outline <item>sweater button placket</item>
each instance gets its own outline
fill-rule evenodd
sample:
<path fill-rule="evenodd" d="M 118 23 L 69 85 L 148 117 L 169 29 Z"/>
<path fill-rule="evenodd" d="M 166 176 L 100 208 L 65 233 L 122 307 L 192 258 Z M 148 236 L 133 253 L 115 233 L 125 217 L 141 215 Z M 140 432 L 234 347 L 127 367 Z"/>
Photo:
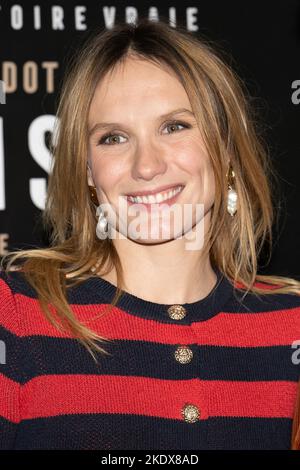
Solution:
<path fill-rule="evenodd" d="M 200 411 L 198 407 L 192 404 L 188 403 L 186 403 L 183 408 L 182 407 L 181 413 L 184 419 L 187 423 L 194 423 L 200 419 Z"/>
<path fill-rule="evenodd" d="M 177 348 L 174 355 L 176 360 L 181 363 L 186 364 L 184 363 L 188 363 L 192 360 L 193 354 L 192 350 L 186 346 L 182 345 Z M 186 315 L 186 309 L 182 305 L 176 304 L 171 306 L 168 309 L 168 314 L 172 319 L 179 320 L 183 319 Z"/>
<path fill-rule="evenodd" d="M 186 403 L 181 410 L 181 414 L 187 423 L 194 423 L 200 419 L 200 411 L 197 406 L 190 403 Z M 188 347 L 184 345 L 179 345 L 174 354 L 176 360 L 181 363 L 184 364 L 190 363 L 193 357 L 193 351 Z M 181 305 L 176 304 L 168 307 L 168 313 L 169 317 L 175 320 L 181 320 L 186 316 L 187 312 L 185 308 Z"/>
<path fill-rule="evenodd" d="M 170 306 L 167 311 L 170 318 L 174 319 L 175 320 L 179 320 L 183 319 L 186 315 L 186 309 L 181 305 L 176 304 L 171 306 Z"/>
<path fill-rule="evenodd" d="M 193 353 L 191 349 L 187 346 L 181 345 L 182 346 L 178 346 L 174 354 L 176 361 L 177 361 L 182 364 L 185 364 L 190 363 L 193 357 Z"/>

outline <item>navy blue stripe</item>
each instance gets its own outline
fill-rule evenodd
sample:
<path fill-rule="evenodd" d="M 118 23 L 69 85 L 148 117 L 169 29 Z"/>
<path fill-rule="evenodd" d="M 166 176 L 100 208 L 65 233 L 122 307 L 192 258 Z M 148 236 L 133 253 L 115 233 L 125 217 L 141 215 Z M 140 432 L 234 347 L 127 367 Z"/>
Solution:
<path fill-rule="evenodd" d="M 3 449 L 11 449 L 13 448 L 17 430 L 18 428 L 18 424 L 14 423 L 11 422 L 0 416 L 0 450 Z"/>
<path fill-rule="evenodd" d="M 5 353 L 5 363 L 0 363 L 0 372 L 9 378 L 15 381 L 23 384 L 26 380 L 23 374 L 23 359 L 20 353 L 21 349 L 20 349 L 23 345 L 23 338 L 17 336 L 4 328 L 0 324 L 0 341 L 3 341 L 4 345 Z M 1 396 L 1 390 L 0 392 L 0 398 Z M 18 365 L 18 367 L 15 366 Z"/>
<path fill-rule="evenodd" d="M 187 314 L 182 320 L 175 320 L 170 318 L 167 311 L 170 304 L 160 304 L 147 301 L 125 292 L 118 303 L 118 307 L 136 316 L 154 320 L 168 324 L 191 324 L 192 322 L 208 320 L 221 311 L 233 314 L 266 312 L 296 308 L 300 308 L 300 296 L 293 294 L 283 294 L 261 295 L 257 296 L 250 292 L 243 298 L 245 291 L 238 289 L 234 289 L 231 283 L 216 269 L 218 280 L 217 284 L 211 293 L 205 298 L 193 303 L 187 304 L 181 304 L 187 309 Z M 95 276 L 67 290 L 67 299 L 69 303 L 79 305 L 102 304 L 109 304 L 112 300 L 116 291 L 115 286 L 102 278 Z M 31 298 L 38 298 L 35 291 L 26 280 L 24 274 L 20 272 L 14 271 L 7 274 L 0 272 L 0 278 L 4 279 L 8 284 L 13 292 L 25 295 Z"/>
<path fill-rule="evenodd" d="M 76 414 L 26 420 L 20 422 L 14 449 L 54 449 L 109 450 L 234 450 L 290 450 L 290 444 L 292 420 L 287 418 L 247 418 L 233 417 L 211 418 L 193 423 L 188 423 L 184 421 L 137 415 L 115 414 Z M 0 429 L 6 430 L 3 418 L 0 422 Z"/>
<path fill-rule="evenodd" d="M 37 298 L 37 294 L 36 292 L 26 279 L 23 273 L 16 271 L 12 271 L 7 273 L 3 271 L 0 271 L 0 277 L 9 287 L 14 294 L 16 293 L 21 294 L 27 296 L 31 298 Z"/>
<path fill-rule="evenodd" d="M 292 419 L 286 418 L 264 418 L 220 417 L 209 419 L 207 439 L 210 447 L 209 448 L 215 450 L 289 450 L 291 445 Z"/>
<path fill-rule="evenodd" d="M 39 375 L 52 374 L 103 374 L 152 377 L 161 379 L 182 380 L 200 377 L 203 380 L 224 380 L 257 381 L 280 380 L 297 381 L 299 376 L 299 365 L 292 363 L 292 355 L 295 351 L 290 345 L 284 346 L 258 347 L 228 347 L 188 344 L 193 353 L 193 357 L 190 363 L 182 364 L 175 359 L 174 354 L 179 345 L 163 344 L 143 341 L 117 340 L 103 346 L 111 355 L 106 357 L 96 353 L 100 365 L 95 363 L 86 349 L 74 339 L 34 336 L 19 338 L 18 340 L 26 357 L 21 359 L 22 363 L 22 375 L 15 369 L 16 359 L 16 336 L 1 328 L 0 337 L 7 343 L 7 364 L 0 366 L 0 371 L 8 377 L 18 382 L 23 383 Z"/>

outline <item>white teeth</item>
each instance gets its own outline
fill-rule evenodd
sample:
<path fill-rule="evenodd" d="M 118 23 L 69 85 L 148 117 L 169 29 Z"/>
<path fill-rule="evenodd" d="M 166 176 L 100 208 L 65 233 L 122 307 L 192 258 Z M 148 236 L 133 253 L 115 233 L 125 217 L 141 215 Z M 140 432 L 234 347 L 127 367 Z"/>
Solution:
<path fill-rule="evenodd" d="M 184 188 L 181 186 L 167 192 L 155 194 L 156 195 L 142 196 L 138 196 L 134 197 L 132 196 L 128 196 L 128 198 L 131 202 L 138 203 L 152 204 L 153 203 L 161 203 L 161 202 L 169 199 L 175 196 L 178 193 Z"/>

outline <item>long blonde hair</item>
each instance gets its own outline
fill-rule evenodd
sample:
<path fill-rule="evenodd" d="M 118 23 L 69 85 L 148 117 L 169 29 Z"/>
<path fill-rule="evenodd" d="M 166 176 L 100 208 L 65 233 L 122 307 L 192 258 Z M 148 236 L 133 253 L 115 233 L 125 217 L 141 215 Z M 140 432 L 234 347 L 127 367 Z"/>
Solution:
<path fill-rule="evenodd" d="M 66 299 L 66 289 L 94 276 L 107 274 L 115 267 L 117 275 L 117 287 L 116 294 L 110 306 L 116 305 L 124 289 L 124 276 L 120 260 L 111 239 L 99 240 L 96 236 L 97 219 L 87 183 L 88 113 L 96 86 L 103 77 L 126 59 L 129 55 L 171 67 L 186 90 L 213 165 L 216 184 L 216 193 L 209 232 L 203 249 L 210 254 L 212 263 L 219 268 L 228 279 L 242 284 L 244 289 L 259 294 L 269 295 L 275 291 L 254 284 L 258 281 L 275 284 L 277 293 L 300 293 L 300 282 L 288 277 L 257 275 L 257 259 L 265 242 L 269 243 L 271 253 L 274 213 L 272 196 L 275 189 L 275 175 L 268 153 L 255 125 L 255 115 L 242 82 L 222 57 L 222 53 L 212 46 L 208 40 L 194 36 L 179 25 L 176 30 L 163 21 L 156 22 L 143 18 L 136 23 L 119 24 L 109 30 L 96 31 L 87 41 L 80 50 L 75 52 L 69 61 L 62 85 L 57 112 L 58 131 L 54 130 L 57 142 L 52 143 L 53 165 L 49 178 L 46 205 L 42 215 L 44 227 L 51 230 L 49 247 L 12 251 L 3 258 L 1 264 L 7 272 L 14 268 L 12 263 L 22 259 L 22 269 L 28 281 L 36 291 L 42 309 L 51 323 L 70 332 L 85 345 L 95 359 L 93 349 L 106 354 L 98 343 L 110 341 L 85 326 L 76 318 Z M 232 219 L 226 209 L 227 191 L 226 160 L 229 155 L 235 175 L 235 188 L 238 194 L 238 211 Z M 55 320 L 48 304 L 52 304 L 60 321 Z M 100 262 L 96 271 L 91 271 L 96 262 Z"/>

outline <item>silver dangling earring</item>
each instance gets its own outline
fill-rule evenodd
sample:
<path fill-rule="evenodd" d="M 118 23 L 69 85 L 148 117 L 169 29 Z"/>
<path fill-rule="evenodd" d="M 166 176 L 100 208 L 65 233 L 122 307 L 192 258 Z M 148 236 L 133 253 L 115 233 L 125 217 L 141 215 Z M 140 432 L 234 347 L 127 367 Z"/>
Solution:
<path fill-rule="evenodd" d="M 103 239 L 107 238 L 109 232 L 108 229 L 108 221 L 104 215 L 103 211 L 99 203 L 95 186 L 88 185 L 92 202 L 97 206 L 96 212 L 96 216 L 100 216 L 99 217 L 96 229 L 96 234 L 98 238 L 102 240 Z"/>
<path fill-rule="evenodd" d="M 227 210 L 229 214 L 233 217 L 237 210 L 237 202 L 238 198 L 237 193 L 233 186 L 235 178 L 235 174 L 230 164 L 227 174 L 228 187 L 227 206 Z"/>
<path fill-rule="evenodd" d="M 102 240 L 107 238 L 109 232 L 108 229 L 108 221 L 104 215 L 104 213 L 100 205 L 97 207 L 96 214 L 98 216 L 99 216 L 98 222 L 96 228 L 96 234 L 98 238 Z"/>

